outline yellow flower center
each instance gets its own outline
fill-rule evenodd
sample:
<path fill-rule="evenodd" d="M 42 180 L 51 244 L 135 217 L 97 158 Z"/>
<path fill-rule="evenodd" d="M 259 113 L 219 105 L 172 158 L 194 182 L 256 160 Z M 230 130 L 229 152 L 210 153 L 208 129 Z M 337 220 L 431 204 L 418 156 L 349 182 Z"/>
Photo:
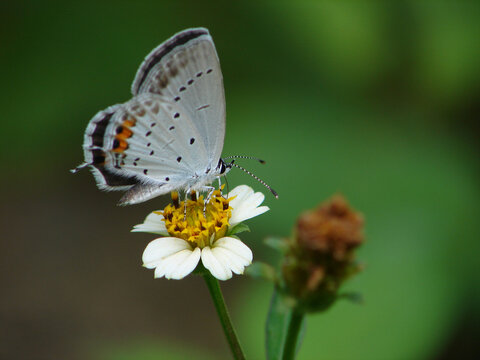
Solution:
<path fill-rule="evenodd" d="M 187 200 L 186 209 L 184 201 L 178 203 L 178 193 L 172 193 L 173 204 L 167 205 L 164 210 L 156 213 L 163 215 L 167 231 L 171 236 L 183 239 L 192 243 L 192 245 L 202 248 L 210 245 L 216 240 L 226 235 L 229 225 L 228 221 L 231 216 L 232 209 L 229 205 L 230 200 L 223 197 L 220 190 L 215 190 L 206 206 L 202 195 L 197 199 Z"/>

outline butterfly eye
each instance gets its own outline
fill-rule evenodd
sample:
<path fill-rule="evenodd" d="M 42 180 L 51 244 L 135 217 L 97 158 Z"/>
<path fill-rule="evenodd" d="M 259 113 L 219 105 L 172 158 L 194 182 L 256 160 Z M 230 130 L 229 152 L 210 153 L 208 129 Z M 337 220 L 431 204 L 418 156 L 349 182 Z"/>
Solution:
<path fill-rule="evenodd" d="M 219 169 L 219 173 L 222 174 L 224 174 L 226 170 L 226 165 L 224 161 L 222 160 L 224 159 L 220 159 L 217 166 L 217 169 Z"/>

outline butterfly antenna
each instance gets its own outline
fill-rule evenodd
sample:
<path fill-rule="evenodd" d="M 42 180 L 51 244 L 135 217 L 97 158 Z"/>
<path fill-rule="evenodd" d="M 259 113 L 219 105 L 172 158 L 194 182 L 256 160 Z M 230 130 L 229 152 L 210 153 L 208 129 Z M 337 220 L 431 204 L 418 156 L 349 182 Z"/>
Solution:
<path fill-rule="evenodd" d="M 232 161 L 230 164 L 235 167 L 238 168 L 246 173 L 251 176 L 267 188 L 275 197 L 276 198 L 278 199 L 278 193 L 266 183 L 261 179 L 246 169 L 239 165 L 238 165 Z"/>
<path fill-rule="evenodd" d="M 232 155 L 234 156 L 229 156 L 222 158 L 224 159 L 235 158 L 246 159 L 250 159 L 255 160 L 261 163 L 261 164 L 265 164 L 266 163 L 265 160 L 260 159 L 255 157 L 250 156 L 238 155 Z"/>

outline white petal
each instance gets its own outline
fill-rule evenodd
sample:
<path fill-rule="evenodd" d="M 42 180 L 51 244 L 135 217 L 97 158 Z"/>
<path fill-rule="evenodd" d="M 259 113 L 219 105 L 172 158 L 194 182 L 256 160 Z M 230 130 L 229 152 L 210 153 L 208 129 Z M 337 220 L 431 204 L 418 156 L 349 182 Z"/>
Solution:
<path fill-rule="evenodd" d="M 195 269 L 199 261 L 201 252 L 200 248 L 195 248 L 194 250 L 186 249 L 176 253 L 164 259 L 155 270 L 155 278 L 164 277 L 168 279 L 181 279 L 188 275 Z"/>
<path fill-rule="evenodd" d="M 261 207 L 257 207 L 253 208 L 253 207 L 248 208 L 244 207 L 240 209 L 236 212 L 232 211 L 232 216 L 229 220 L 230 226 L 233 226 L 239 223 L 267 212 L 270 208 L 267 206 L 259 206 Z"/>
<path fill-rule="evenodd" d="M 232 210 L 232 215 L 229 221 L 230 226 L 233 226 L 243 221 L 259 215 L 269 210 L 267 206 L 259 206 L 264 200 L 265 196 L 260 192 L 254 193 L 253 189 L 245 185 L 240 185 L 233 189 L 228 195 L 228 197 L 236 196 L 230 203 Z"/>
<path fill-rule="evenodd" d="M 224 265 L 224 263 L 218 260 L 210 247 L 206 247 L 202 249 L 201 256 L 202 262 L 206 269 L 208 269 L 213 276 L 220 280 L 227 280 L 231 278 L 232 274 L 231 270 Z"/>
<path fill-rule="evenodd" d="M 168 234 L 167 230 L 165 226 L 165 222 L 163 220 L 163 215 L 152 212 L 147 216 L 142 224 L 135 225 L 131 232 L 142 232 L 153 233 L 162 235 L 167 236 Z"/>
<path fill-rule="evenodd" d="M 167 237 L 154 240 L 149 243 L 143 253 L 142 259 L 144 266 L 151 269 L 157 267 L 158 263 L 164 260 L 164 258 L 168 257 L 183 250 L 187 250 L 192 251 L 191 245 L 186 241 L 182 239 L 171 237 Z"/>
<path fill-rule="evenodd" d="M 232 203 L 241 202 L 243 198 L 247 196 L 254 191 L 253 190 L 253 189 L 246 185 L 239 185 L 229 192 L 228 197 L 233 197 L 233 196 L 237 197 L 230 202 L 232 205 Z"/>
<path fill-rule="evenodd" d="M 221 248 L 227 250 L 231 254 L 237 258 L 244 266 L 250 265 L 253 259 L 253 254 L 249 247 L 239 240 L 235 238 L 231 237 L 224 237 L 215 242 L 214 245 L 215 248 Z"/>
<path fill-rule="evenodd" d="M 244 209 L 255 208 L 259 206 L 263 201 L 265 197 L 262 193 L 258 192 L 257 193 L 253 193 L 253 189 L 252 191 L 249 195 L 249 196 L 245 197 L 240 201 L 239 202 L 235 202 L 233 201 L 232 207 L 236 206 L 237 210 L 240 209 Z"/>
<path fill-rule="evenodd" d="M 197 266 L 199 262 L 201 255 L 201 251 L 198 247 L 194 249 L 194 250 L 190 255 L 177 269 L 172 275 L 171 279 L 180 279 L 186 276 L 192 272 Z"/>
<path fill-rule="evenodd" d="M 244 243 L 237 239 L 229 237 L 225 237 L 215 242 L 211 248 L 207 247 L 202 250 L 202 262 L 207 269 L 212 273 L 212 275 L 221 280 L 226 280 L 232 278 L 232 272 L 238 274 L 242 274 L 246 266 L 250 265 L 254 256 L 251 251 Z"/>
<path fill-rule="evenodd" d="M 212 248 L 212 252 L 218 260 L 222 263 L 224 267 L 230 268 L 233 273 L 238 274 L 242 274 L 244 270 L 245 266 L 243 263 L 242 259 L 240 259 L 235 255 L 232 256 L 231 252 L 221 247 Z"/>
<path fill-rule="evenodd" d="M 159 278 L 164 276 L 168 278 L 167 276 L 172 274 L 176 270 L 178 265 L 182 264 L 189 256 L 192 252 L 192 250 L 184 249 L 162 259 L 157 265 L 155 271 L 155 278 Z"/>

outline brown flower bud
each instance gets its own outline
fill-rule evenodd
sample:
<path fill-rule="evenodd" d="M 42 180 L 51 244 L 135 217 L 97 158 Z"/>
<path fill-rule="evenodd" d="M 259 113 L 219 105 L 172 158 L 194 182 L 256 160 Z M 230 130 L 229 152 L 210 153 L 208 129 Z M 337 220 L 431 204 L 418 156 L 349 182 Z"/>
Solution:
<path fill-rule="evenodd" d="M 288 293 L 309 311 L 321 310 L 329 306 L 336 298 L 338 289 L 345 279 L 361 269 L 354 261 L 354 249 L 363 242 L 363 218 L 361 214 L 353 210 L 342 196 L 336 195 L 316 209 L 303 213 L 298 219 L 294 238 L 286 255 L 283 267 L 283 275 Z"/>

